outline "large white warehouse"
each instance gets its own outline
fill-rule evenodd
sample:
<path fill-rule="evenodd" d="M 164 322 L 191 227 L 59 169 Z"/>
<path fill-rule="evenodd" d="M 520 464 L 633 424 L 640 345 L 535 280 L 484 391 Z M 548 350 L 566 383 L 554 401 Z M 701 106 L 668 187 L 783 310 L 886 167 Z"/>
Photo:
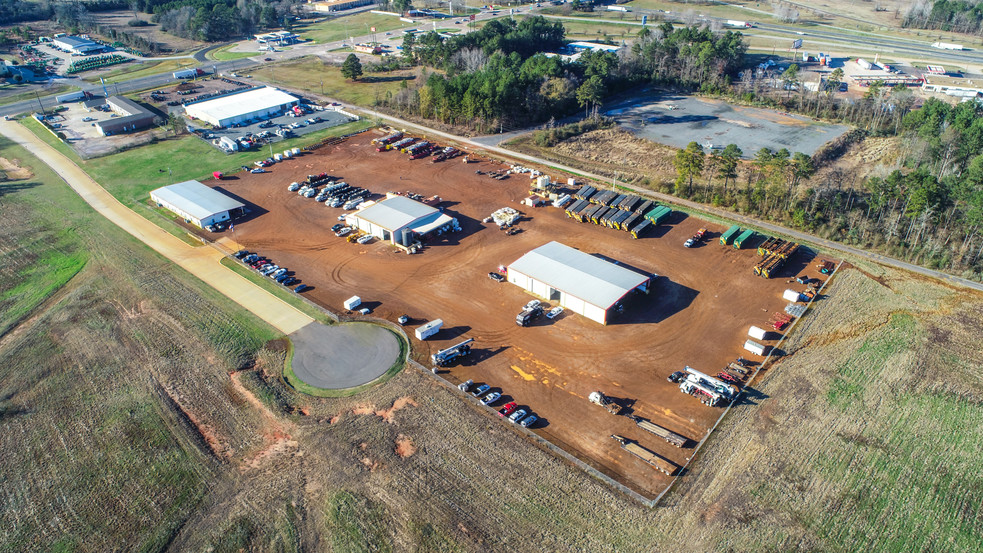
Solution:
<path fill-rule="evenodd" d="M 607 324 L 616 306 L 633 291 L 647 292 L 651 277 L 623 267 L 554 241 L 532 250 L 508 266 L 508 281 L 530 292 L 602 324 Z"/>
<path fill-rule="evenodd" d="M 200 228 L 216 223 L 229 221 L 243 213 L 244 209 L 244 204 L 195 180 L 191 180 L 159 188 L 151 192 L 151 198 L 159 207 L 163 207 L 182 217 L 188 222 Z"/>
<path fill-rule="evenodd" d="M 368 234 L 397 245 L 409 246 L 418 239 L 433 233 L 456 227 L 456 220 L 434 208 L 404 196 L 392 196 L 371 205 L 347 217 L 349 224 Z"/>
<path fill-rule="evenodd" d="M 238 123 L 249 122 L 266 118 L 273 115 L 278 114 L 299 103 L 298 98 L 275 88 L 268 87 L 250 89 L 192 103 L 185 106 L 186 115 L 204 121 L 216 127 L 230 127 Z"/>

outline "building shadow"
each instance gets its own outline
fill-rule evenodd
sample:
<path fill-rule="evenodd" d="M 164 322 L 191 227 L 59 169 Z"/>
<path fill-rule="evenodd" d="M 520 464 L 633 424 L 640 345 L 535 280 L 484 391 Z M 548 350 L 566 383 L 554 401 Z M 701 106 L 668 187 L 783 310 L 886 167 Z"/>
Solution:
<path fill-rule="evenodd" d="M 696 290 L 674 282 L 666 278 L 659 278 L 654 281 L 648 294 L 636 292 L 624 302 L 626 306 L 624 312 L 616 315 L 609 323 L 610 325 L 643 324 L 659 323 L 682 311 L 691 305 L 700 292 Z"/>
<path fill-rule="evenodd" d="M 426 246 L 455 246 L 459 245 L 462 239 L 482 230 L 486 227 L 479 221 L 473 218 L 453 212 L 443 212 L 450 217 L 456 218 L 461 229 L 460 231 L 449 231 L 438 234 L 434 234 L 420 241 Z"/>
<path fill-rule="evenodd" d="M 241 197 L 230 191 L 225 186 L 215 186 L 212 188 L 244 204 L 245 208 L 243 215 L 235 219 L 235 223 L 240 223 L 247 222 L 266 214 L 268 210 Z"/>

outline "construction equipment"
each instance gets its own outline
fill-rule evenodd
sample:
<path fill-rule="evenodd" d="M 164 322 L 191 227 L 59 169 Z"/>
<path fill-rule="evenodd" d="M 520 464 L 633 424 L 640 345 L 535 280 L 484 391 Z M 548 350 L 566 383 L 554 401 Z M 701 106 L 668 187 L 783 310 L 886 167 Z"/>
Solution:
<path fill-rule="evenodd" d="M 835 263 L 831 261 L 825 260 L 821 260 L 817 267 L 817 268 L 821 274 L 828 274 L 832 273 L 835 268 Z"/>
<path fill-rule="evenodd" d="M 594 391 L 589 394 L 588 399 L 591 403 L 604 407 L 607 411 L 613 415 L 620 415 L 622 412 L 622 407 L 603 394 L 602 392 Z"/>
<path fill-rule="evenodd" d="M 634 415 L 629 415 L 629 418 L 635 422 L 637 426 L 662 438 L 675 447 L 683 447 L 688 441 L 686 438 L 648 420 Z"/>
<path fill-rule="evenodd" d="M 655 468 L 669 476 L 673 476 L 679 468 L 676 464 L 639 445 L 636 441 L 630 440 L 618 435 L 612 434 L 611 437 L 619 442 L 622 449 L 634 455 Z"/>
<path fill-rule="evenodd" d="M 746 376 L 748 372 L 746 368 L 736 362 L 732 362 L 727 365 L 726 369 L 734 372 L 742 376 Z"/>
<path fill-rule="evenodd" d="M 468 339 L 451 347 L 439 351 L 431 356 L 431 363 L 439 368 L 445 366 L 455 359 L 469 355 L 471 350 L 471 345 L 475 339 Z"/>
<path fill-rule="evenodd" d="M 686 365 L 685 370 L 688 374 L 687 378 L 680 383 L 680 390 L 684 393 L 698 397 L 702 403 L 713 407 L 722 401 L 731 401 L 737 394 L 737 389 L 729 384 L 717 378 L 707 375 Z"/>

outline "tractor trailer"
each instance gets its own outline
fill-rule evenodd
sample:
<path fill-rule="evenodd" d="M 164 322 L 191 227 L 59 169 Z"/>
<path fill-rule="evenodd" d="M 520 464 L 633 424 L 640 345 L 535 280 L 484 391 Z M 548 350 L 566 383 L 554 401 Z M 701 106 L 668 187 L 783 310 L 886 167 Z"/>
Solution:
<path fill-rule="evenodd" d="M 933 48 L 949 50 L 964 50 L 963 45 L 943 42 L 936 42 L 932 44 Z"/>
<path fill-rule="evenodd" d="M 619 404 L 615 403 L 601 392 L 597 391 L 590 393 L 587 399 L 592 403 L 604 407 L 607 411 L 613 415 L 620 415 L 622 411 L 622 408 Z"/>
<path fill-rule="evenodd" d="M 727 27 L 746 28 L 751 28 L 754 26 L 749 22 L 737 20 L 728 20 L 724 22 Z"/>
<path fill-rule="evenodd" d="M 441 350 L 431 356 L 431 360 L 432 364 L 438 367 L 445 366 L 457 358 L 466 356 L 470 354 L 471 346 L 475 339 L 468 339 L 464 341 L 444 350 Z"/>

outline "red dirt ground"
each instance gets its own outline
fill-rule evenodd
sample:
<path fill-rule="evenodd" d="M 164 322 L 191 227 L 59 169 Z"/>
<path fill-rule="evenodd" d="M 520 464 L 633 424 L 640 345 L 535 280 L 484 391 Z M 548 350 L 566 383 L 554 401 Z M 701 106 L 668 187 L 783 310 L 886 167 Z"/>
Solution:
<path fill-rule="evenodd" d="M 750 324 L 765 327 L 771 314 L 784 308 L 783 289 L 803 289 L 786 278 L 802 271 L 818 276 L 801 254 L 775 279 L 754 277 L 751 268 L 758 259 L 755 249 L 736 250 L 717 241 L 724 228 L 678 213 L 667 224 L 635 241 L 626 232 L 575 222 L 553 207 L 529 208 L 517 203 L 527 195 L 529 179 L 521 174 L 500 182 L 474 172 L 504 168 L 499 162 L 462 163 L 460 158 L 434 165 L 427 159 L 412 161 L 399 152 L 378 153 L 368 142 L 377 134 L 367 133 L 278 164 L 265 174 L 244 174 L 212 184 L 258 207 L 254 218 L 236 224 L 236 235 L 242 247 L 269 256 L 314 288 L 305 294 L 330 310 L 341 311 L 344 299 L 358 294 L 377 316 L 393 320 L 405 313 L 413 319 L 406 329 L 413 342 L 414 357 L 428 366 L 429 354 L 470 336 L 476 340 L 471 358 L 441 374 L 454 384 L 467 379 L 488 383 L 504 392 L 502 402 L 514 400 L 543 418 L 535 432 L 650 498 L 664 490 L 670 479 L 624 451 L 609 436 L 614 433 L 625 436 L 682 466 L 694 451 L 691 447 L 679 449 L 586 401 L 590 391 L 602 391 L 640 415 L 698 442 L 722 412 L 682 393 L 665 377 L 687 365 L 712 374 L 740 355 L 755 359 L 742 349 Z M 643 272 L 661 274 L 650 295 L 636 299 L 614 323 L 604 326 L 568 311 L 553 322 L 543 317 L 528 328 L 517 327 L 513 319 L 531 296 L 513 285 L 491 281 L 486 274 L 551 240 L 611 258 Z M 365 245 L 352 244 L 328 231 L 342 212 L 286 190 L 289 183 L 323 171 L 384 196 L 386 191 L 407 191 L 442 196 L 447 213 L 458 218 L 464 230 L 428 244 L 421 254 L 408 255 L 378 241 Z M 522 232 L 512 237 L 481 220 L 503 205 L 523 210 Z M 438 317 L 444 321 L 444 330 L 422 344 L 413 337 L 414 326 Z M 703 225 L 712 231 L 702 245 L 688 250 L 682 243 Z"/>

